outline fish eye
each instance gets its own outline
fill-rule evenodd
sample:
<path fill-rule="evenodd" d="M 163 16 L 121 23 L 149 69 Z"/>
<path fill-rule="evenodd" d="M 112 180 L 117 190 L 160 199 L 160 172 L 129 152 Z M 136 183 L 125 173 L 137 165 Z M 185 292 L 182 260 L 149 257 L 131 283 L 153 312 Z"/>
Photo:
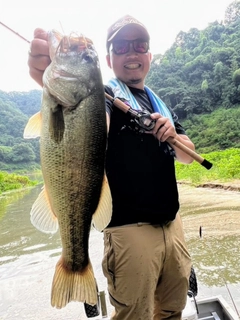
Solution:
<path fill-rule="evenodd" d="M 91 53 L 87 51 L 86 51 L 82 53 L 82 57 L 86 62 L 90 63 L 94 61 L 93 57 Z"/>

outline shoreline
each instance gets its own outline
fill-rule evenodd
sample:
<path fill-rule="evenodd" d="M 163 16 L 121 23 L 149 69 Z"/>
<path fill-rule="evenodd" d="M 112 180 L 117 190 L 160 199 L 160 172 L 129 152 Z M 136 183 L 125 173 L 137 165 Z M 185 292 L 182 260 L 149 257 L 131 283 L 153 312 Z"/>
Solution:
<path fill-rule="evenodd" d="M 177 184 L 182 185 L 188 185 L 189 187 L 200 188 L 220 189 L 222 189 L 228 191 L 233 191 L 240 192 L 240 180 L 238 179 L 233 179 L 235 180 L 231 180 L 224 182 L 219 182 L 218 180 L 214 181 L 204 182 L 206 183 L 201 183 L 197 185 L 193 185 L 192 183 L 184 181 L 177 181 Z"/>
<path fill-rule="evenodd" d="M 197 185 L 195 185 L 192 183 L 187 181 L 181 180 L 177 181 L 178 186 L 179 185 L 186 185 L 190 187 L 197 188 L 203 188 L 218 189 L 222 189 L 228 191 L 233 191 L 240 192 L 240 180 L 238 179 L 235 179 L 224 182 L 219 182 L 218 180 L 201 183 Z M 32 186 L 28 186 L 20 188 L 13 189 L 0 193 L 0 197 L 3 196 L 7 195 L 11 193 L 25 190 L 34 188 L 35 187 L 44 183 L 43 181 Z"/>

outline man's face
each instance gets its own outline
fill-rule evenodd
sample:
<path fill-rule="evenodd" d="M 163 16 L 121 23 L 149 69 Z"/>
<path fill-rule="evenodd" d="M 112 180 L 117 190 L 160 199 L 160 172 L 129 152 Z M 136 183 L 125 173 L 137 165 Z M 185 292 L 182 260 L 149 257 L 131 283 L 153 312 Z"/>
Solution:
<path fill-rule="evenodd" d="M 127 53 L 121 54 L 115 54 L 113 50 L 111 44 L 109 53 L 106 58 L 109 67 L 113 69 L 115 76 L 129 86 L 141 89 L 143 89 L 144 85 L 144 81 L 147 74 L 149 70 L 152 57 L 151 53 L 149 51 L 145 53 L 137 53 L 133 47 L 133 43 L 130 44 L 130 49 Z M 129 40 L 144 39 L 145 36 L 141 29 L 140 29 L 133 26 L 129 29 L 123 28 L 116 36 L 113 41 L 117 43 L 120 40 Z"/>

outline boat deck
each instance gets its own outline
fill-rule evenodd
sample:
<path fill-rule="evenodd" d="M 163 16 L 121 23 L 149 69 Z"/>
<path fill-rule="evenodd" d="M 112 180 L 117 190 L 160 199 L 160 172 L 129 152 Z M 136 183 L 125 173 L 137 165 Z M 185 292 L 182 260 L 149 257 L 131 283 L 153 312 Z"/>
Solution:
<path fill-rule="evenodd" d="M 205 320 L 239 320 L 239 317 L 235 312 L 227 303 L 222 297 L 223 296 L 215 296 L 217 297 L 206 298 L 199 300 L 197 300 L 198 314 L 198 319 Z"/>

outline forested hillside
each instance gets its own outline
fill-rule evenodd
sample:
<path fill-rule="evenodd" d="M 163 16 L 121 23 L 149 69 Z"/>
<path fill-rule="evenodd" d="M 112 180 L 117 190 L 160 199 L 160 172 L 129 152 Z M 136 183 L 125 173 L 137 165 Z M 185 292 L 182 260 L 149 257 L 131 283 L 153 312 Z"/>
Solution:
<path fill-rule="evenodd" d="M 0 170 L 12 171 L 28 169 L 39 167 L 40 158 L 39 157 L 39 143 L 38 139 L 28 140 L 23 139 L 23 133 L 29 117 L 40 110 L 41 92 L 42 91 L 35 90 L 28 92 L 13 92 L 7 93 L 0 90 Z"/>
<path fill-rule="evenodd" d="M 224 149 L 230 147 L 240 147 L 240 1 L 234 1 L 226 9 L 224 21 L 219 22 L 217 21 L 210 23 L 206 29 L 200 30 L 193 28 L 186 32 L 180 31 L 170 49 L 163 55 L 159 54 L 154 56 L 152 66 L 146 84 L 152 88 L 163 100 L 170 107 L 176 112 L 184 126 L 187 128 L 187 132 L 194 141 L 198 149 L 207 152 L 219 149 Z"/>

